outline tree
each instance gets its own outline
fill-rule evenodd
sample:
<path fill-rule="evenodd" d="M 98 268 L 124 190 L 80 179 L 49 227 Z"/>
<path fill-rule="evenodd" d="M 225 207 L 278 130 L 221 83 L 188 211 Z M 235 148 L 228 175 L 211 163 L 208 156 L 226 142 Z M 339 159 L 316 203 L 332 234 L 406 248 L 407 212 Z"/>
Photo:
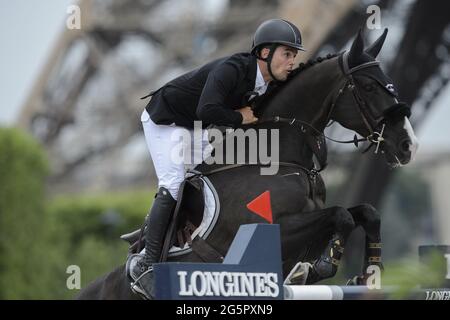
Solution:
<path fill-rule="evenodd" d="M 45 258 L 44 245 L 42 241 L 45 228 L 44 195 L 45 189 L 44 185 L 48 167 L 45 155 L 38 143 L 26 134 L 16 129 L 0 128 L 0 299 L 17 299 L 30 298 L 38 294 L 40 290 L 45 290 L 45 269 L 44 264 Z"/>

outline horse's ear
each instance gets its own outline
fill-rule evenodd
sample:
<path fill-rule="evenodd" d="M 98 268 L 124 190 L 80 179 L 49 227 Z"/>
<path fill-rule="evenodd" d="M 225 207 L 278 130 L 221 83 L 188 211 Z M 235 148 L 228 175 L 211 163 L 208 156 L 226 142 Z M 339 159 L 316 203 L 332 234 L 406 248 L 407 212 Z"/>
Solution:
<path fill-rule="evenodd" d="M 354 61 L 357 60 L 357 57 L 361 56 L 363 52 L 364 48 L 364 43 L 362 33 L 362 29 L 359 29 L 359 31 L 356 38 L 354 40 L 349 53 L 349 58 Z"/>
<path fill-rule="evenodd" d="M 380 51 L 384 43 L 388 32 L 388 28 L 385 28 L 383 33 L 370 47 L 365 50 L 365 52 L 371 56 L 371 57 L 376 58 Z"/>

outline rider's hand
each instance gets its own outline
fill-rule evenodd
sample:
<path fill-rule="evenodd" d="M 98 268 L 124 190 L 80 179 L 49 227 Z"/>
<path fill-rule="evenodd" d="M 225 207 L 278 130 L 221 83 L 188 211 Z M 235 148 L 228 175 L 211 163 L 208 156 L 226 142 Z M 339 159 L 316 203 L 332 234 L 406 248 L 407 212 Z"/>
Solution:
<path fill-rule="evenodd" d="M 240 112 L 243 118 L 242 124 L 245 125 L 254 123 L 258 121 L 258 118 L 255 117 L 253 113 L 253 110 L 248 106 L 245 107 L 237 110 L 236 111 Z"/>

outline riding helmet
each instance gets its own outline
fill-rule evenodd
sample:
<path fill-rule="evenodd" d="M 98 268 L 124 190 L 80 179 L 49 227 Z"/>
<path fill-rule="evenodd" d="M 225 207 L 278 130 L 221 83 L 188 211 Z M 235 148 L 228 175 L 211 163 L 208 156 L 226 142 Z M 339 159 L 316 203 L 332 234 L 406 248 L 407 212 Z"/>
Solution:
<path fill-rule="evenodd" d="M 251 53 L 255 53 L 256 49 L 262 45 L 269 44 L 278 44 L 285 45 L 302 51 L 306 51 L 305 50 L 302 44 L 302 39 L 301 34 L 298 28 L 293 24 L 288 21 L 281 19 L 272 19 L 264 22 L 258 27 L 254 35 L 252 44 Z"/>

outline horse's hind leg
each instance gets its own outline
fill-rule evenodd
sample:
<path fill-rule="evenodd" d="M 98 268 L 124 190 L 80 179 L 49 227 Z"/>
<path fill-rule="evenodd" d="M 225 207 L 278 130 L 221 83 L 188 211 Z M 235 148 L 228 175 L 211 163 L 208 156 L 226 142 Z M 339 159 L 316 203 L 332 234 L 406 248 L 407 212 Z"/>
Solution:
<path fill-rule="evenodd" d="M 327 278 L 333 277 L 336 273 L 348 237 L 355 226 L 352 216 L 347 210 L 341 207 L 331 207 L 324 210 L 331 210 L 331 214 L 327 218 L 333 225 L 333 232 L 331 237 L 325 250 L 321 255 L 314 263 L 310 271 L 309 272 L 306 284 L 311 284 Z"/>
<path fill-rule="evenodd" d="M 353 284 L 365 284 L 368 276 L 370 275 L 368 271 L 369 266 L 377 265 L 383 271 L 383 266 L 381 260 L 381 235 L 380 228 L 381 222 L 379 213 L 374 207 L 368 204 L 363 204 L 347 209 L 352 215 L 355 222 L 356 226 L 361 226 L 364 230 L 366 235 L 365 242 L 365 251 L 362 275 L 354 278 L 353 280 Z"/>

